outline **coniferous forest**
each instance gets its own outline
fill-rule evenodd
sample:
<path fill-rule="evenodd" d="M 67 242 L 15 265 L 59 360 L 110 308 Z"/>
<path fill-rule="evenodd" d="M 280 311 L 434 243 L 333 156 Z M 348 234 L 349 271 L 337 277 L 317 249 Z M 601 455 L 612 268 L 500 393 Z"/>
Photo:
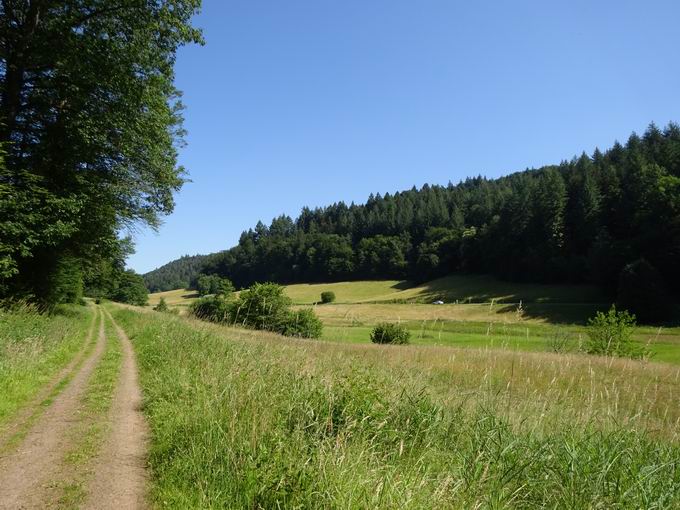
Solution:
<path fill-rule="evenodd" d="M 228 277 L 240 288 L 262 280 L 284 283 L 400 278 L 423 281 L 454 272 L 488 273 L 510 281 L 550 283 L 594 283 L 602 287 L 612 299 L 654 301 L 652 315 L 667 316 L 672 308 L 664 305 L 680 294 L 680 127 L 673 123 L 662 129 L 652 124 L 641 137 L 633 133 L 624 145 L 617 143 L 604 152 L 599 150 L 559 164 L 520 172 L 497 179 L 477 177 L 446 186 L 426 185 L 403 192 L 371 195 L 364 205 L 338 203 L 319 209 L 304 208 L 296 220 L 282 215 L 267 225 L 260 223 L 242 234 L 236 247 L 204 258 L 202 272 Z M 147 285 L 154 290 L 168 290 L 172 281 L 187 280 L 186 271 L 181 278 L 166 268 L 146 274 Z M 176 270 L 183 268 L 187 259 L 174 262 Z"/>

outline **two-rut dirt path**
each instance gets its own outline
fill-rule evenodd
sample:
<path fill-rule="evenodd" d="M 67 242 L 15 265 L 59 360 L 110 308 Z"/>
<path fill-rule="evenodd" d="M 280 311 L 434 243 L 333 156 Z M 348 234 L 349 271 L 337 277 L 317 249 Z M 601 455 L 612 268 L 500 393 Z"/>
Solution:
<path fill-rule="evenodd" d="M 39 509 L 57 506 L 52 488 L 71 477 L 65 457 L 72 447 L 74 429 L 80 422 L 89 380 L 105 353 L 107 344 L 105 318 L 113 324 L 121 345 L 122 363 L 111 406 L 107 418 L 107 434 L 100 449 L 91 461 L 91 475 L 85 482 L 82 508 L 124 510 L 145 507 L 146 485 L 146 460 L 148 429 L 141 411 L 142 396 L 138 381 L 134 352 L 130 341 L 108 312 L 97 307 L 95 312 L 99 325 L 96 344 L 89 349 L 90 337 L 85 341 L 81 351 L 48 387 L 56 388 L 61 380 L 68 378 L 67 384 L 52 400 L 51 404 L 29 425 L 29 429 L 16 446 L 0 451 L 0 509 Z M 19 412 L 17 422 L 26 420 L 25 415 L 33 414 L 27 412 Z M 15 430 L 21 425 L 13 424 L 5 430 Z M 7 441 L 7 437 L 0 437 L 0 445 Z M 94 334 L 94 322 L 88 335 Z"/>

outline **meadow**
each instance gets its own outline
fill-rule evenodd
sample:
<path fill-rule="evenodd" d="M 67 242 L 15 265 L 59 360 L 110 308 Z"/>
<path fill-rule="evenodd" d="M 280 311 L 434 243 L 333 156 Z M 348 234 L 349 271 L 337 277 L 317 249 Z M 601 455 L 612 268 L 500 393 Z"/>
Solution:
<path fill-rule="evenodd" d="M 671 365 L 571 354 L 531 353 L 497 349 L 463 349 L 450 347 L 386 346 L 288 339 L 277 335 L 210 324 L 172 315 L 108 306 L 135 344 L 145 399 L 144 409 L 152 430 L 150 460 L 153 501 L 164 508 L 396 508 L 675 508 L 680 502 L 680 405 L 680 368 Z"/>
<path fill-rule="evenodd" d="M 285 291 L 298 308 L 312 307 L 324 324 L 323 340 L 364 344 L 370 341 L 370 331 L 379 321 L 397 322 L 406 326 L 411 333 L 411 342 L 416 345 L 449 346 L 551 352 L 577 352 L 587 336 L 586 321 L 600 310 L 606 310 L 610 305 L 596 288 L 588 286 L 524 284 L 512 284 L 482 275 L 454 275 L 418 285 L 396 280 L 346 282 L 323 284 L 296 284 L 285 286 Z M 636 329 L 635 340 L 648 347 L 654 360 L 680 364 L 680 327 L 652 327 L 640 325 Z M 168 305 L 184 311 L 197 296 L 194 291 L 183 289 L 150 295 L 149 303 L 152 307 L 164 296 Z M 317 304 L 323 291 L 334 291 L 337 300 L 330 304 Z M 444 305 L 432 305 L 434 298 L 444 300 Z"/>

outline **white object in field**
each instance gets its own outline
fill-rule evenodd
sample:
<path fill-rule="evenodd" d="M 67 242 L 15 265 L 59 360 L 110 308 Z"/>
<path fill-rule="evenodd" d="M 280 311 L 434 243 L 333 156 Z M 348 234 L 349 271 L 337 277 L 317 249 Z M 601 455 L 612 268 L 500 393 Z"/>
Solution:
<path fill-rule="evenodd" d="M 441 305 L 445 303 L 441 300 L 437 300 L 432 303 L 432 304 L 439 305 Z"/>

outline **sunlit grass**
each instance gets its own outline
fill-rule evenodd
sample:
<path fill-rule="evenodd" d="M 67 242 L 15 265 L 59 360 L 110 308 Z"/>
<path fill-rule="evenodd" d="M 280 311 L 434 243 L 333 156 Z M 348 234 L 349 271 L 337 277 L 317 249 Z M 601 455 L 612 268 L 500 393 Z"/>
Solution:
<path fill-rule="evenodd" d="M 38 391 L 54 377 L 74 356 L 83 345 L 91 322 L 93 313 L 91 307 L 75 306 L 64 306 L 57 309 L 53 315 L 42 314 L 29 307 L 19 307 L 11 311 L 0 310 L 0 428 L 19 409 L 37 395 Z"/>
<path fill-rule="evenodd" d="M 397 347 L 286 339 L 272 334 L 240 330 L 164 315 L 114 309 L 115 317 L 128 332 L 137 350 L 147 414 L 152 428 L 151 464 L 154 501 L 167 508 L 280 507 L 321 508 L 500 508 L 675 507 L 680 500 L 679 398 L 680 369 L 669 365 L 575 355 L 414 346 Z"/>

